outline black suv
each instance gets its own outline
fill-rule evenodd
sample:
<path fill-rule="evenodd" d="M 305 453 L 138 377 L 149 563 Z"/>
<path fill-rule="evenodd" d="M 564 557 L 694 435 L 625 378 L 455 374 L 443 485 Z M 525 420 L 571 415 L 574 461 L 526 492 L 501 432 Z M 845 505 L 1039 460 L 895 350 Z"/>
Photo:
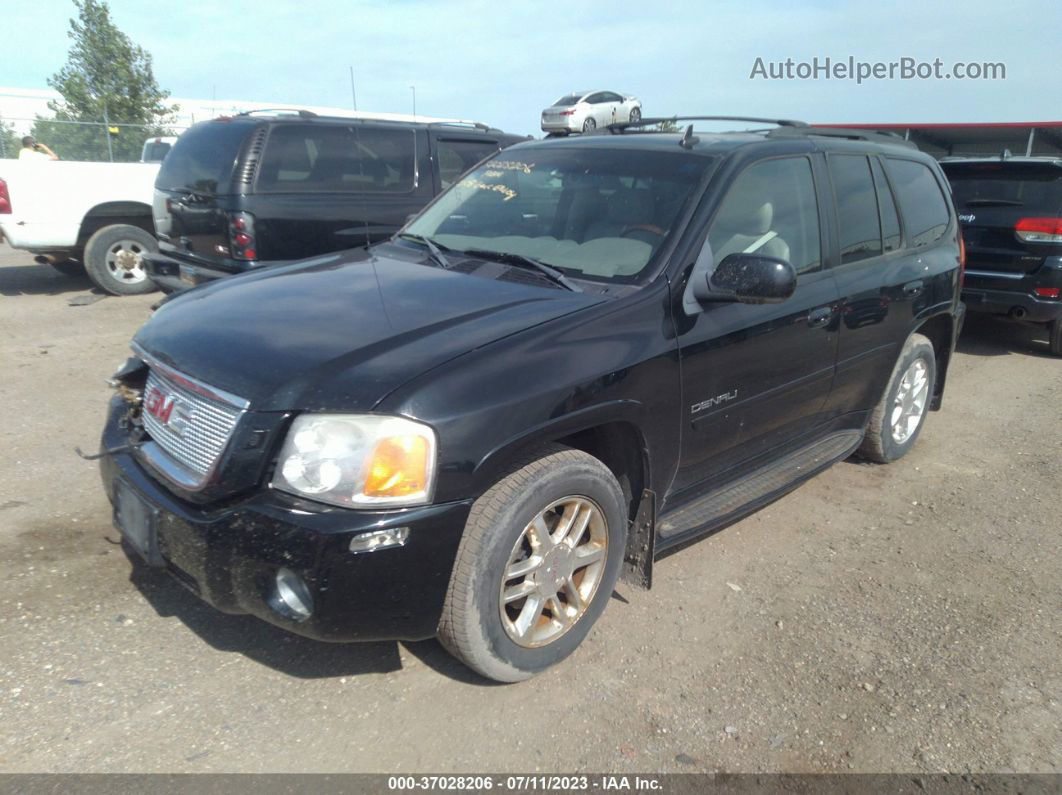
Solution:
<path fill-rule="evenodd" d="M 962 297 L 971 311 L 986 312 L 1047 325 L 1050 351 L 1062 356 L 1062 159 L 1042 157 L 1011 157 L 1003 158 L 944 161 L 941 165 L 951 184 L 962 224 L 968 263 Z"/>
<path fill-rule="evenodd" d="M 429 123 L 341 117 L 321 117 L 307 111 L 288 114 L 247 113 L 198 123 L 183 134 L 163 162 L 156 181 L 153 212 L 160 250 L 147 259 L 148 275 L 165 290 L 172 291 L 251 269 L 369 244 L 391 237 L 409 218 L 476 163 L 512 143 L 527 140 L 478 123 L 450 122 Z"/>
<path fill-rule="evenodd" d="M 102 475 L 118 527 L 132 549 L 223 611 L 249 613 L 299 634 L 327 640 L 421 639 L 436 635 L 455 655 L 485 676 L 504 681 L 524 679 L 571 654 L 604 609 L 620 573 L 647 588 L 654 556 L 753 512 L 854 451 L 877 463 L 898 460 L 915 443 L 928 411 L 938 408 L 961 317 L 959 229 L 943 174 L 931 158 L 884 137 L 837 134 L 788 123 L 765 131 L 740 133 L 641 133 L 630 123 L 604 134 L 515 145 L 468 173 L 387 243 L 199 286 L 163 304 L 132 341 L 135 356 L 119 371 L 102 442 Z"/>

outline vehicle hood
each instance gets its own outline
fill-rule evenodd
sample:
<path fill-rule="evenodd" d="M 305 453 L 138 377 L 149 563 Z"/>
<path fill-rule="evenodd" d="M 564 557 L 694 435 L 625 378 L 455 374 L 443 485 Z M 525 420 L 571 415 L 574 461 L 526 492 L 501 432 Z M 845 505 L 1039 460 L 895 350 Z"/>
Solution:
<path fill-rule="evenodd" d="M 459 273 L 400 258 L 359 250 L 328 256 L 212 282 L 166 301 L 134 337 L 134 347 L 184 374 L 248 400 L 252 410 L 370 410 L 389 393 L 411 379 L 462 354 L 512 334 L 600 302 L 601 297 Z"/>

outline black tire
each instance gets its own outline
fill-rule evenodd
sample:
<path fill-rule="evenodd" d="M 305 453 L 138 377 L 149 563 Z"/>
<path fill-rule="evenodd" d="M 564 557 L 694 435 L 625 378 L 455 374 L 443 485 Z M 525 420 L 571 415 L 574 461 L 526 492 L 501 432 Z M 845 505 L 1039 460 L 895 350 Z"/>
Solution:
<path fill-rule="evenodd" d="M 588 117 L 584 122 L 582 126 L 582 132 L 587 133 L 595 131 L 597 126 L 595 121 L 592 117 Z"/>
<path fill-rule="evenodd" d="M 81 278 L 87 275 L 85 267 L 82 263 L 72 260 L 58 261 L 50 264 L 51 267 L 62 276 L 70 278 Z"/>
<path fill-rule="evenodd" d="M 158 287 L 148 276 L 140 258 L 144 254 L 158 251 L 157 242 L 153 236 L 139 227 L 124 224 L 103 227 L 90 237 L 85 247 L 84 262 L 89 277 L 95 285 L 105 292 L 118 296 L 144 294 L 155 291 Z M 123 267 L 124 261 L 133 264 L 130 268 Z"/>
<path fill-rule="evenodd" d="M 577 648 L 608 603 L 620 571 L 626 538 L 627 512 L 621 488 L 611 471 L 595 458 L 583 452 L 553 444 L 520 461 L 474 503 L 458 550 L 438 631 L 439 640 L 456 657 L 484 677 L 502 682 L 522 681 L 563 660 Z M 520 621 L 503 621 L 503 611 L 519 612 L 525 605 L 521 598 L 503 607 L 501 588 L 515 579 L 509 573 L 528 531 L 536 517 L 556 516 L 555 535 L 564 517 L 544 511 L 556 502 L 570 499 L 599 509 L 593 528 L 578 533 L 588 546 L 576 542 L 576 549 L 590 549 L 594 533 L 607 539 L 594 585 L 584 609 L 563 629 L 565 621 L 557 621 L 554 607 L 539 608 L 530 631 L 560 632 L 555 638 L 533 645 L 517 643 L 512 634 Z M 544 562 L 515 585 L 531 585 L 535 575 L 540 580 L 551 572 Z M 558 591 L 552 598 L 554 605 L 577 611 L 579 607 Z M 588 567 L 572 576 L 570 582 L 581 582 L 580 588 L 590 586 L 585 579 L 593 574 Z M 537 590 L 526 599 L 536 598 L 550 604 Z M 564 547 L 563 539 L 554 549 Z"/>
<path fill-rule="evenodd" d="M 1057 318 L 1048 324 L 1048 339 L 1050 352 L 1054 355 L 1058 356 L 1062 356 L 1062 318 Z"/>
<path fill-rule="evenodd" d="M 634 123 L 638 123 L 641 119 L 641 109 L 636 107 L 631 110 L 629 116 L 629 122 Z"/>
<path fill-rule="evenodd" d="M 890 463 L 897 460 L 907 453 L 917 440 L 925 421 L 934 390 L 936 373 L 936 359 L 933 346 L 928 338 L 920 334 L 913 334 L 906 342 L 897 361 L 882 399 L 872 411 L 863 442 L 858 451 L 861 457 L 879 463 Z M 901 383 L 919 361 L 924 377 L 924 394 L 920 415 L 914 428 L 901 429 L 900 438 L 894 435 L 895 414 L 900 401 Z"/>

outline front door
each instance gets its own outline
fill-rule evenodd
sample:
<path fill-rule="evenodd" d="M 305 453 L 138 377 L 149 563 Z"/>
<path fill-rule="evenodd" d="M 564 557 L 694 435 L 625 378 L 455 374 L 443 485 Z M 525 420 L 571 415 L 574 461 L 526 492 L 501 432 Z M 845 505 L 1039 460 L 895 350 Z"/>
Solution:
<path fill-rule="evenodd" d="M 796 293 L 782 303 L 759 305 L 728 303 L 706 305 L 679 336 L 684 404 L 681 462 L 672 491 L 699 491 L 708 480 L 725 479 L 725 471 L 812 430 L 818 423 L 832 384 L 837 348 L 837 289 L 831 272 L 823 267 L 819 205 L 810 156 L 801 155 L 760 160 L 739 174 L 712 220 L 707 237 L 716 264 L 731 253 L 758 253 L 787 259 L 798 272 Z"/>

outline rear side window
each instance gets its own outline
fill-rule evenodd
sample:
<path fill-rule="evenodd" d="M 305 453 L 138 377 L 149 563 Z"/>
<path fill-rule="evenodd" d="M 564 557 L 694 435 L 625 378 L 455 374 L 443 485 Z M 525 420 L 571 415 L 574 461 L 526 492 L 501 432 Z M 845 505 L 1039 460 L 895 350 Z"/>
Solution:
<path fill-rule="evenodd" d="M 950 219 L 950 214 L 947 202 L 936 179 L 928 166 L 920 162 L 887 157 L 887 166 L 891 182 L 895 189 L 908 234 L 908 245 L 917 247 L 934 242 L 942 237 L 947 229 Z"/>
<path fill-rule="evenodd" d="M 716 264 L 732 253 L 759 253 L 788 260 L 799 274 L 817 269 L 821 263 L 818 206 L 810 161 L 804 157 L 790 157 L 762 161 L 749 167 L 735 180 L 713 220 L 709 233 L 709 241 Z"/>
<path fill-rule="evenodd" d="M 456 182 L 459 177 L 481 160 L 498 150 L 497 143 L 490 141 L 470 141 L 438 140 L 436 144 L 436 153 L 441 187 L 444 189 Z"/>
<path fill-rule="evenodd" d="M 878 200 L 867 157 L 862 155 L 830 155 L 829 162 L 838 213 L 841 263 L 845 264 L 879 256 L 882 252 L 881 230 L 878 212 Z"/>
<path fill-rule="evenodd" d="M 886 253 L 900 249 L 901 231 L 897 208 L 882 167 L 877 158 L 871 158 L 871 163 L 877 195 L 882 230 L 883 248 Z"/>
<path fill-rule="evenodd" d="M 210 121 L 193 126 L 180 137 L 163 161 L 155 184 L 160 190 L 175 191 L 189 190 L 210 195 L 228 192 L 237 156 L 245 138 L 255 128 L 249 125 L 223 121 Z"/>
<path fill-rule="evenodd" d="M 309 192 L 404 193 L 414 190 L 415 158 L 415 132 L 409 129 L 391 129 L 360 126 L 282 124 L 274 127 L 268 140 L 258 173 L 257 190 L 264 193 Z"/>
<path fill-rule="evenodd" d="M 1015 207 L 1030 215 L 1054 216 L 1062 212 L 1062 168 L 1046 163 L 1020 163 L 995 162 L 991 163 L 959 163 L 942 165 L 953 189 L 956 204 L 963 210 L 990 207 Z"/>

